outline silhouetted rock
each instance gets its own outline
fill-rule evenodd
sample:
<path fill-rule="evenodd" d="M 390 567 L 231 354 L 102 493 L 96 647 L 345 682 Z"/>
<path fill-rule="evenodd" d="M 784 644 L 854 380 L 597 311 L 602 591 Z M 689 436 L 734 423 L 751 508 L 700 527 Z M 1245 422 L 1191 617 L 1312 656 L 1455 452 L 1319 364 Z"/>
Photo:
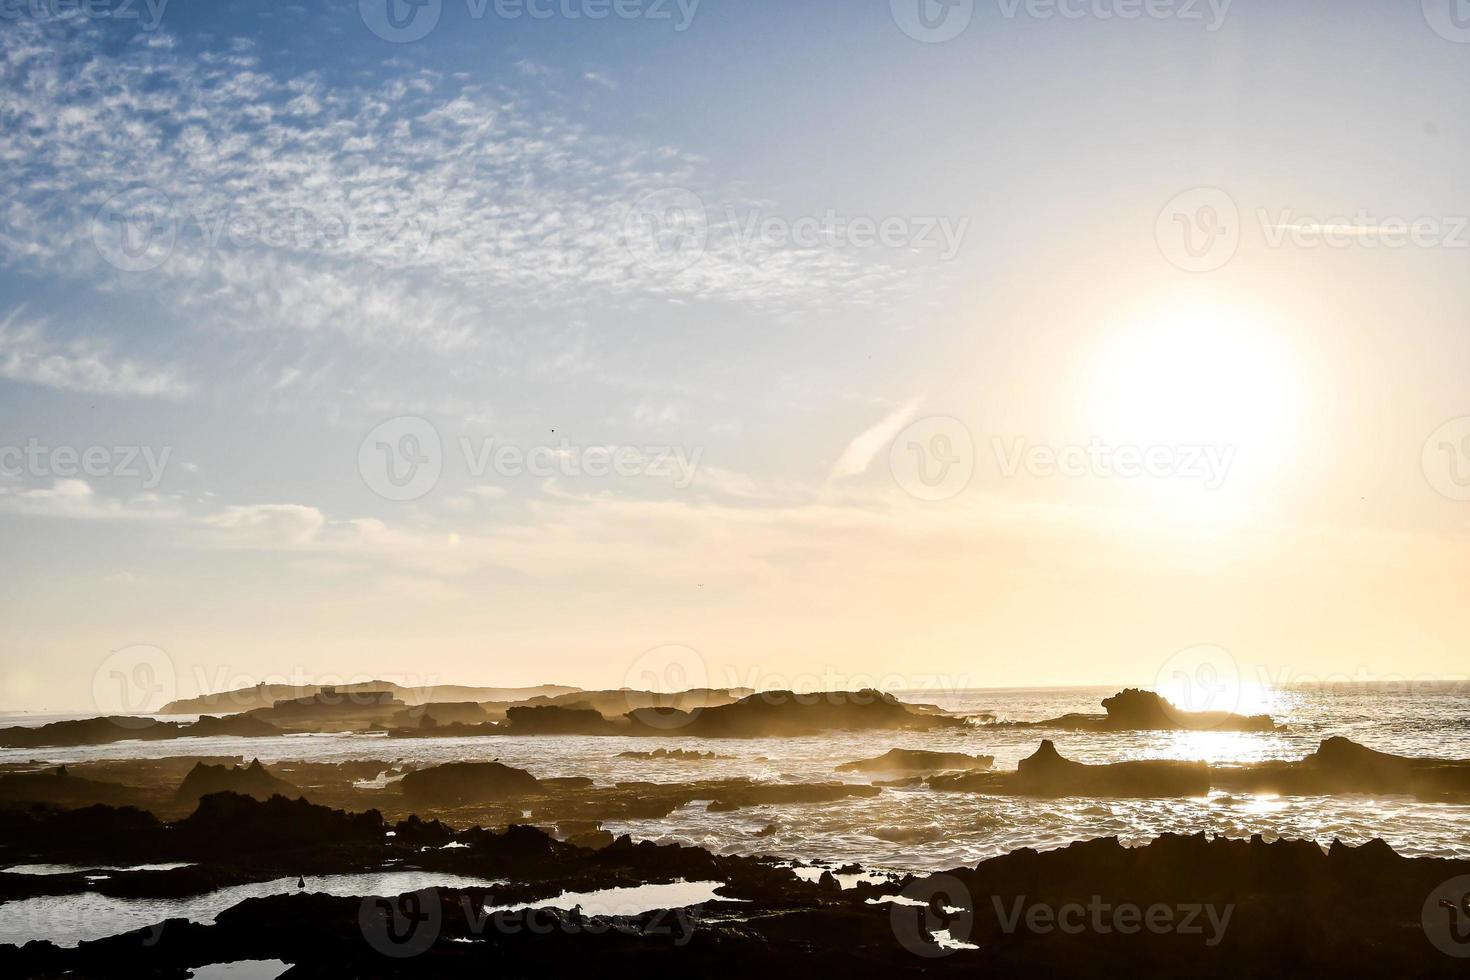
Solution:
<path fill-rule="evenodd" d="M 1210 790 L 1210 769 L 1202 763 L 1156 760 L 1131 761 L 1102 765 L 1088 765 L 1063 758 L 1051 740 L 1045 740 L 1033 755 L 1020 761 L 1015 773 L 967 773 L 932 777 L 927 781 L 932 789 L 1049 797 L 1078 796 L 1103 797 L 1158 797 L 1204 795 Z"/>
<path fill-rule="evenodd" d="M 576 847 L 593 850 L 600 850 L 612 845 L 615 840 L 614 835 L 603 829 L 599 821 L 565 821 L 557 825 L 557 832 L 563 840 Z"/>
<path fill-rule="evenodd" d="M 394 826 L 393 831 L 397 842 L 413 847 L 428 847 L 439 848 L 454 841 L 455 830 L 436 820 L 430 821 L 423 820 L 417 815 L 411 815 L 405 820 L 401 821 Z"/>
<path fill-rule="evenodd" d="M 195 723 L 180 725 L 179 737 L 217 737 L 224 736 L 249 738 L 270 737 L 282 734 L 281 729 L 261 719 L 243 716 L 216 717 L 212 716 L 202 716 Z"/>
<path fill-rule="evenodd" d="M 136 803 L 140 794 L 133 788 L 119 784 L 82 778 L 68 773 L 65 765 L 38 772 L 13 773 L 0 776 L 0 803 L 40 803 L 71 807 L 80 807 L 102 804 L 117 806 Z"/>
<path fill-rule="evenodd" d="M 554 706 L 539 707 L 513 707 L 506 711 L 508 732 L 515 735 L 608 735 L 618 733 L 618 728 L 597 711 L 591 708 L 573 708 Z"/>
<path fill-rule="evenodd" d="M 174 853 L 168 827 L 154 815 L 136 808 L 99 805 L 68 809 L 49 806 L 0 807 L 0 846 L 7 862 L 25 863 L 46 862 L 85 862 L 114 863 L 151 860 L 167 860 Z"/>
<path fill-rule="evenodd" d="M 582 790 L 592 788 L 595 781 L 589 777 L 572 776 L 574 777 L 548 777 L 539 779 L 539 787 L 544 791 L 567 790 Z"/>
<path fill-rule="evenodd" d="M 1300 796 L 1346 794 L 1414 796 L 1424 800 L 1459 803 L 1470 802 L 1470 761 L 1407 757 L 1378 752 L 1339 736 L 1324 741 L 1317 751 L 1298 761 L 1276 761 L 1240 766 L 1209 766 L 1203 763 L 1168 760 L 1147 760 L 1088 766 L 1062 757 L 1050 740 L 1043 741 L 1037 752 L 1020 763 L 1016 773 L 967 773 L 932 776 L 926 782 L 936 790 L 1043 796 L 1199 796 L 1211 790 Z"/>
<path fill-rule="evenodd" d="M 163 722 L 148 718 L 121 716 L 105 716 L 89 719 L 56 722 L 34 727 L 16 727 L 0 729 L 0 747 L 33 748 L 107 744 L 128 740 L 150 741 L 189 737 L 216 737 L 220 736 L 265 737 L 281 734 L 280 730 L 266 723 L 249 719 L 204 717 L 193 723 Z"/>
<path fill-rule="evenodd" d="M 503 800 L 536 793 L 541 790 L 541 783 L 528 772 L 494 762 L 480 763 L 452 763 L 408 773 L 401 782 L 402 793 L 416 805 L 459 805 Z"/>
<path fill-rule="evenodd" d="M 480 704 L 472 702 L 444 703 L 433 702 L 404 709 L 392 715 L 387 723 L 393 727 L 437 727 L 445 725 L 478 725 L 492 721 L 490 714 Z"/>
<path fill-rule="evenodd" d="M 160 710 L 161 714 L 238 713 L 274 706 L 278 702 L 315 698 L 328 691 L 339 697 L 365 694 L 370 697 L 385 694 L 406 704 L 510 702 L 515 703 L 538 697 L 554 697 L 575 693 L 580 689 L 562 685 L 544 685 L 527 688 L 473 687 L 458 685 L 442 685 L 408 688 L 386 681 L 369 681 L 353 684 L 326 686 L 260 685 L 169 702 Z"/>
<path fill-rule="evenodd" d="M 799 803 L 818 803 L 853 797 L 872 797 L 881 794 L 881 788 L 874 786 L 839 784 L 778 784 L 744 783 L 721 790 L 709 806 L 709 812 L 725 812 L 756 805 L 787 805 Z"/>
<path fill-rule="evenodd" d="M 216 766 L 199 763 L 188 773 L 177 791 L 176 798 L 184 802 L 193 802 L 209 794 L 223 792 L 237 793 L 263 801 L 277 795 L 289 798 L 301 797 L 301 790 L 289 782 L 272 775 L 256 758 L 248 767 Z"/>
<path fill-rule="evenodd" d="M 1341 736 L 1323 740 L 1317 751 L 1296 762 L 1269 762 L 1237 767 L 1215 767 L 1212 780 L 1218 788 L 1234 791 L 1296 795 L 1344 794 L 1411 795 L 1424 800 L 1447 802 L 1470 802 L 1470 761 L 1407 757 L 1375 751 Z"/>
<path fill-rule="evenodd" d="M 633 726 L 632 734 L 671 735 L 717 738 L 745 738 L 810 735 L 833 730 L 921 730 L 965 726 L 962 719 L 916 711 L 891 696 L 874 690 L 855 692 L 832 692 L 800 695 L 787 691 L 763 692 L 727 705 L 712 707 L 694 713 L 652 708 L 628 713 Z"/>
<path fill-rule="evenodd" d="M 194 813 L 171 826 L 185 853 L 191 856 L 215 855 L 222 850 L 234 852 L 289 849 L 330 844 L 382 842 L 385 831 L 384 820 L 376 810 L 359 813 L 351 813 L 312 804 L 304 800 L 276 796 L 264 801 L 230 792 L 221 792 L 202 797 Z"/>
<path fill-rule="evenodd" d="M 635 710 L 647 708 L 663 708 L 684 711 L 693 711 L 732 703 L 756 692 L 745 688 L 721 689 L 694 689 L 671 693 L 662 693 L 625 688 L 616 690 L 590 691 L 578 691 L 551 697 L 535 698 L 515 704 L 487 705 L 492 711 L 496 706 L 505 709 L 517 706 L 541 707 L 546 706 L 596 710 L 606 718 L 615 718 Z"/>
<path fill-rule="evenodd" d="M 276 702 L 270 707 L 250 710 L 244 717 L 266 722 L 283 729 L 294 731 L 325 732 L 365 731 L 376 725 L 383 725 L 406 708 L 405 702 L 388 690 L 363 689 L 354 686 L 342 688 L 325 687 L 314 695 Z"/>
<path fill-rule="evenodd" d="M 1266 715 L 1247 716 L 1217 711 L 1193 712 L 1178 708 L 1156 693 L 1133 689 L 1127 689 L 1102 701 L 1106 714 L 1071 714 L 1039 722 L 1020 722 L 1006 723 L 1011 727 L 1045 727 L 1098 732 L 1148 730 L 1206 730 L 1259 732 L 1276 730 L 1272 719 Z"/>
<path fill-rule="evenodd" d="M 1018 763 L 1017 782 L 1029 795 L 1064 796 L 1146 796 L 1206 795 L 1210 787 L 1208 767 L 1201 763 L 1160 760 L 1129 761 L 1102 765 L 1087 765 L 1062 758 L 1051 740 L 1044 740 L 1036 753 Z"/>
<path fill-rule="evenodd" d="M 1424 899 L 1447 882 L 1470 873 L 1470 862 L 1402 858 L 1381 842 L 1324 851 L 1313 842 L 1210 839 L 1165 835 L 1142 847 L 1125 847 L 1114 837 L 1041 853 L 1025 849 L 944 874 L 843 890 L 830 872 L 811 883 L 755 859 L 717 856 L 694 848 L 635 843 L 625 836 L 594 853 L 520 826 L 502 834 L 467 832 L 453 859 L 495 867 L 517 882 L 494 890 L 496 904 L 536 903 L 560 893 L 628 881 L 714 880 L 728 883 L 705 909 L 655 912 L 596 921 L 577 912 L 540 911 L 507 915 L 491 926 L 484 920 L 485 889 L 435 889 L 400 903 L 299 893 L 247 900 L 202 925 L 178 920 L 66 950 L 45 942 L 0 949 L 0 974 L 11 976 L 183 975 L 191 968 L 224 960 L 280 959 L 301 975 L 431 977 L 644 975 L 651 968 L 702 976 L 786 975 L 809 966 L 839 976 L 1106 976 L 1195 978 L 1350 976 L 1438 977 L 1464 974 L 1461 964 L 1426 939 Z M 420 926 L 427 929 L 418 955 L 398 956 Z M 940 948 L 936 932 L 949 930 L 951 947 Z M 884 901 L 903 891 L 909 905 Z"/>
<path fill-rule="evenodd" d="M 894 748 L 878 758 L 845 763 L 836 767 L 837 772 L 936 772 L 960 770 L 987 770 L 994 764 L 994 756 Z"/>

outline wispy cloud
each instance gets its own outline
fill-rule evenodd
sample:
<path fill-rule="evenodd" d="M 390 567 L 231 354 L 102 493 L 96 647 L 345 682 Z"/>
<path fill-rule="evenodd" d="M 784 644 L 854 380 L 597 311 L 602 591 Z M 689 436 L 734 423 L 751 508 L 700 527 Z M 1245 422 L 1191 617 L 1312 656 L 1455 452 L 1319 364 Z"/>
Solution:
<path fill-rule="evenodd" d="M 95 341 L 76 340 L 63 344 L 50 338 L 46 320 L 23 320 L 24 308 L 11 311 L 0 324 L 0 376 L 8 380 L 94 394 L 170 399 L 180 399 L 189 394 L 192 387 L 175 369 L 118 356 L 106 345 Z"/>
<path fill-rule="evenodd" d="M 175 45 L 98 43 L 104 28 L 76 17 L 64 22 L 17 21 L 7 29 L 0 61 L 0 158 L 8 172 L 0 194 L 0 260 L 30 270 L 67 270 L 105 290 L 140 291 L 189 320 L 248 329 L 327 331 L 370 343 L 413 343 L 448 352 L 488 339 L 507 312 L 650 300 L 737 302 L 779 312 L 872 304 L 904 287 L 905 276 L 870 257 L 839 249 L 782 249 L 751 256 L 733 229 L 712 228 L 693 261 L 672 267 L 637 249 L 639 201 L 673 188 L 706 200 L 712 212 L 746 203 L 712 183 L 701 160 L 676 148 L 648 146 L 606 135 L 532 105 L 533 97 L 402 66 L 385 81 L 364 85 L 333 84 L 316 74 L 272 74 L 249 47 L 184 54 Z M 145 235 L 153 252 L 109 257 L 110 236 Z M 542 70 L 527 62 L 521 70 L 535 84 Z M 127 223 L 146 201 L 149 221 Z M 610 79 L 587 72 L 585 84 L 608 85 Z"/>
<path fill-rule="evenodd" d="M 251 505 L 247 506 L 233 506 L 203 519 L 201 523 L 210 544 L 237 548 L 274 550 L 300 548 L 312 544 L 326 524 L 326 519 L 318 508 L 300 505 Z"/>
<path fill-rule="evenodd" d="M 173 521 L 183 517 L 183 511 L 174 500 L 146 492 L 127 499 L 98 495 L 87 481 L 79 479 L 56 479 L 50 487 L 25 489 L 20 487 L 0 485 L 0 511 L 33 517 L 93 521 Z"/>
<path fill-rule="evenodd" d="M 865 473 L 877 455 L 883 451 L 914 417 L 923 399 L 917 398 L 892 411 L 879 422 L 861 433 L 851 441 L 833 467 L 831 475 L 833 479 L 851 478 Z"/>

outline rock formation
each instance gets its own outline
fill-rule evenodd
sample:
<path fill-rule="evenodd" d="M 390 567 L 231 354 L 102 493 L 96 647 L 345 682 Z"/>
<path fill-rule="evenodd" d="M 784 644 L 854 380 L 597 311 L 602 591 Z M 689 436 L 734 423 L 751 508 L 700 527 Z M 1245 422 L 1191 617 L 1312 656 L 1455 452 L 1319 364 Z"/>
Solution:
<path fill-rule="evenodd" d="M 965 727 L 963 719 L 917 711 L 889 695 L 873 690 L 854 692 L 831 692 L 810 694 L 776 691 L 752 695 L 733 703 L 692 712 L 652 708 L 633 711 L 628 716 L 633 726 L 631 734 L 670 735 L 716 738 L 746 738 L 804 736 L 835 730 L 922 730 Z"/>
<path fill-rule="evenodd" d="M 1317 751 L 1296 762 L 1267 762 L 1249 766 L 1213 768 L 1212 783 L 1223 790 L 1290 795 L 1362 794 L 1414 796 L 1422 800 L 1459 803 L 1470 802 L 1470 760 L 1451 760 L 1400 756 L 1373 750 L 1340 736 L 1323 740 Z"/>
<path fill-rule="evenodd" d="M 206 716 L 193 723 L 163 722 L 143 717 L 105 716 L 89 719 L 54 722 L 34 727 L 15 727 L 0 729 L 0 747 L 34 748 L 108 744 L 128 740 L 151 741 L 190 737 L 238 736 L 243 737 L 265 737 L 282 734 L 280 729 L 263 721 L 241 717 L 218 718 Z"/>
<path fill-rule="evenodd" d="M 618 733 L 618 727 L 593 708 L 573 708 L 557 706 L 513 707 L 507 710 L 505 727 L 509 734 L 518 735 L 609 735 Z"/>
<path fill-rule="evenodd" d="M 1044 740 L 1033 755 L 1021 761 L 1015 773 L 966 773 L 931 777 L 927 783 L 934 789 L 999 794 L 1050 797 L 1078 796 L 1087 797 L 1161 797 L 1206 795 L 1210 788 L 1210 769 L 1202 763 L 1161 760 L 1128 761 L 1103 765 L 1088 765 L 1063 758 L 1051 740 Z"/>
<path fill-rule="evenodd" d="M 1052 741 L 1044 740 L 1034 755 L 1021 761 L 1015 773 L 966 773 L 932 776 L 926 782 L 933 789 L 1011 795 L 1125 797 L 1199 796 L 1214 790 L 1303 796 L 1345 794 L 1414 796 L 1427 801 L 1470 803 L 1470 761 L 1397 756 L 1372 750 L 1340 736 L 1323 741 L 1317 751 L 1296 762 L 1275 761 L 1243 766 L 1209 766 L 1203 763 L 1168 760 L 1143 760 L 1100 765 L 1087 765 L 1061 757 Z"/>
<path fill-rule="evenodd" d="M 65 765 L 34 772 L 17 772 L 0 775 L 0 803 L 39 803 L 70 807 L 84 807 L 98 804 L 127 805 L 136 801 L 140 794 L 131 787 L 115 783 L 84 778 L 69 773 Z"/>
<path fill-rule="evenodd" d="M 1080 731 L 1105 732 L 1148 730 L 1237 731 L 1256 732 L 1272 731 L 1276 728 L 1272 719 L 1265 715 L 1246 716 L 1220 711 L 1193 712 L 1180 709 L 1156 693 L 1133 689 L 1127 689 L 1102 701 L 1106 714 L 1071 714 L 1038 722 L 1010 722 L 1007 727 L 1047 727 Z"/>
<path fill-rule="evenodd" d="M 846 763 L 836 766 L 837 772 L 931 772 L 989 770 L 994 762 L 994 757 L 987 755 L 971 755 L 959 753 L 901 749 L 895 748 L 877 758 Z"/>
<path fill-rule="evenodd" d="M 175 796 L 180 802 L 196 802 L 202 797 L 213 793 L 226 792 L 236 793 L 264 801 L 278 795 L 289 798 L 302 796 L 300 789 L 289 782 L 272 774 L 256 759 L 248 766 L 215 766 L 200 762 L 186 775 Z"/>
<path fill-rule="evenodd" d="M 453 806 L 503 800 L 538 793 L 542 790 L 541 782 L 527 771 L 492 762 L 482 763 L 452 763 L 408 773 L 401 782 L 402 793 L 415 805 Z"/>

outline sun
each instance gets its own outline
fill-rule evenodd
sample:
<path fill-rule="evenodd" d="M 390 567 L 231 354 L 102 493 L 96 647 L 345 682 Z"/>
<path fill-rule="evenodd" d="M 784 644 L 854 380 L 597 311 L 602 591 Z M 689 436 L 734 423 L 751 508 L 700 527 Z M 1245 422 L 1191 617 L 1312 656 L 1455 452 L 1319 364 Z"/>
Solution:
<path fill-rule="evenodd" d="M 1267 312 L 1209 294 L 1175 295 L 1126 316 L 1108 331 L 1093 361 L 1089 421 L 1097 435 L 1111 445 L 1173 451 L 1176 471 L 1164 476 L 1153 474 L 1147 482 L 1198 490 L 1208 481 L 1210 490 L 1225 493 L 1256 487 L 1280 472 L 1295 450 L 1303 380 L 1300 365 L 1284 333 Z M 1229 468 L 1215 481 L 1191 479 L 1188 457 L 1195 452 L 1206 453 Z"/>

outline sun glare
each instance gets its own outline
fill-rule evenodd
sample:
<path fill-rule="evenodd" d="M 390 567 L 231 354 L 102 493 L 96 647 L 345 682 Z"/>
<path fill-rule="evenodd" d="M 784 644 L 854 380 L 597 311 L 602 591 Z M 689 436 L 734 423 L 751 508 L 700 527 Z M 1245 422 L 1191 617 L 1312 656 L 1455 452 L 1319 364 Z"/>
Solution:
<path fill-rule="evenodd" d="M 1109 332 L 1095 358 L 1089 418 L 1098 435 L 1111 445 L 1172 452 L 1170 473 L 1143 481 L 1170 497 L 1198 496 L 1201 491 L 1228 498 L 1259 484 L 1281 468 L 1297 442 L 1293 420 L 1299 415 L 1300 372 L 1287 342 L 1262 313 L 1209 296 L 1176 297 L 1123 319 Z"/>

